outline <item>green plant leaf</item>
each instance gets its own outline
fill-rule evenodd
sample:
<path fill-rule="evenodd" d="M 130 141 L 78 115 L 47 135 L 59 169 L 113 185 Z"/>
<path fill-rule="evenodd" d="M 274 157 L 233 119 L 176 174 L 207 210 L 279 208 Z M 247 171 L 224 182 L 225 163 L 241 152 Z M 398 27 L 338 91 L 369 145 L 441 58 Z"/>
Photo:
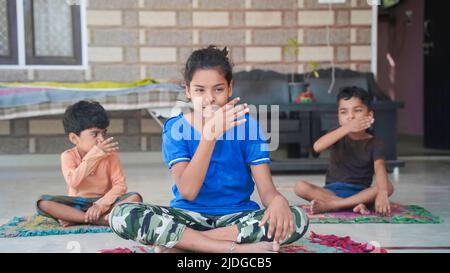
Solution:
<path fill-rule="evenodd" d="M 295 57 L 299 57 L 298 56 L 300 52 L 299 49 L 299 45 L 300 45 L 297 39 L 295 38 L 289 38 L 286 46 L 284 46 L 284 52 L 287 53 L 292 52 L 292 53 Z M 289 50 L 293 49 L 292 50 L 292 51 Z"/>

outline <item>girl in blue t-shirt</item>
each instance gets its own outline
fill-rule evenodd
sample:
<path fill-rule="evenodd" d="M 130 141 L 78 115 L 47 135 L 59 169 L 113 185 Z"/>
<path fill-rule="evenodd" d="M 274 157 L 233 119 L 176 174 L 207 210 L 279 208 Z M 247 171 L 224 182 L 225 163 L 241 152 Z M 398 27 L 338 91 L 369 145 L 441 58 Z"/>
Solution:
<path fill-rule="evenodd" d="M 174 197 L 169 207 L 152 205 L 143 203 L 127 203 L 116 206 L 110 214 L 109 222 L 113 231 L 123 238 L 132 239 L 147 245 L 156 245 L 156 252 L 171 252 L 177 250 L 186 250 L 202 252 L 278 252 L 280 244 L 286 244 L 296 241 L 304 235 L 308 227 L 308 219 L 305 212 L 297 207 L 290 207 L 287 200 L 277 191 L 273 183 L 269 167 L 270 159 L 268 145 L 256 120 L 248 115 L 249 110 L 246 104 L 237 105 L 239 98 L 228 101 L 232 95 L 232 66 L 228 58 L 228 48 L 221 50 L 213 46 L 192 52 L 185 66 L 186 95 L 193 103 L 193 112 L 176 116 L 166 121 L 163 131 L 163 160 L 171 172 L 175 183 L 172 188 Z M 250 199 L 256 184 L 264 209 L 260 209 L 259 205 Z"/>

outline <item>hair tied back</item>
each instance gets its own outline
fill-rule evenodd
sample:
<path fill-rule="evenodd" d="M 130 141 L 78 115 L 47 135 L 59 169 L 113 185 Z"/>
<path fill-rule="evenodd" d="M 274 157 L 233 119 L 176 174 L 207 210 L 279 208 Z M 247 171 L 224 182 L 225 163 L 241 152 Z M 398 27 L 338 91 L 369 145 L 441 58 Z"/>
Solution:
<path fill-rule="evenodd" d="M 226 57 L 228 56 L 229 52 L 229 50 L 227 46 L 225 46 L 222 50 L 223 55 Z"/>

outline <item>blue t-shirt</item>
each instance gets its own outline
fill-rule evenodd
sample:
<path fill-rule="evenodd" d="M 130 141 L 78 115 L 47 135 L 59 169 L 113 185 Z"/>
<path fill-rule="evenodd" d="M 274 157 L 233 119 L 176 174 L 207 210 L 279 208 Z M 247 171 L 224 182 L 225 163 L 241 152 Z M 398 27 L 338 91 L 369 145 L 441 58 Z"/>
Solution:
<path fill-rule="evenodd" d="M 256 119 L 247 114 L 245 123 L 228 130 L 216 143 L 203 184 L 196 198 L 192 201 L 185 199 L 180 193 L 176 185 L 172 187 L 174 198 L 170 203 L 171 207 L 179 208 L 211 215 L 222 215 L 259 209 L 259 204 L 249 199 L 254 190 L 254 182 L 251 174 L 250 165 L 256 165 L 270 162 L 269 146 L 263 133 L 260 128 Z M 181 114 L 167 120 L 164 124 L 162 149 L 164 162 L 170 170 L 174 164 L 185 161 L 189 162 L 193 157 L 199 145 L 201 133 L 191 126 L 187 120 Z"/>

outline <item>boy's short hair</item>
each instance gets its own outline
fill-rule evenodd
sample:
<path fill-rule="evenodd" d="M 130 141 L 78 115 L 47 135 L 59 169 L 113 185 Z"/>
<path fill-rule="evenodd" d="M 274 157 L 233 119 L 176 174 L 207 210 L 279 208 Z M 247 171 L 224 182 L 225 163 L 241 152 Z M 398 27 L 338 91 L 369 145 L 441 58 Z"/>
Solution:
<path fill-rule="evenodd" d="M 105 110 L 98 102 L 94 101 L 80 101 L 68 107 L 64 113 L 63 122 L 64 129 L 66 134 L 73 133 L 79 135 L 84 130 L 92 128 L 106 129 L 109 125 L 109 119 Z"/>
<path fill-rule="evenodd" d="M 359 87 L 353 86 L 348 86 L 350 87 L 345 87 L 340 90 L 337 96 L 337 101 L 338 105 L 341 99 L 348 100 L 352 98 L 353 97 L 359 98 L 363 104 L 367 107 L 369 111 L 372 111 L 372 96 L 364 89 Z"/>

